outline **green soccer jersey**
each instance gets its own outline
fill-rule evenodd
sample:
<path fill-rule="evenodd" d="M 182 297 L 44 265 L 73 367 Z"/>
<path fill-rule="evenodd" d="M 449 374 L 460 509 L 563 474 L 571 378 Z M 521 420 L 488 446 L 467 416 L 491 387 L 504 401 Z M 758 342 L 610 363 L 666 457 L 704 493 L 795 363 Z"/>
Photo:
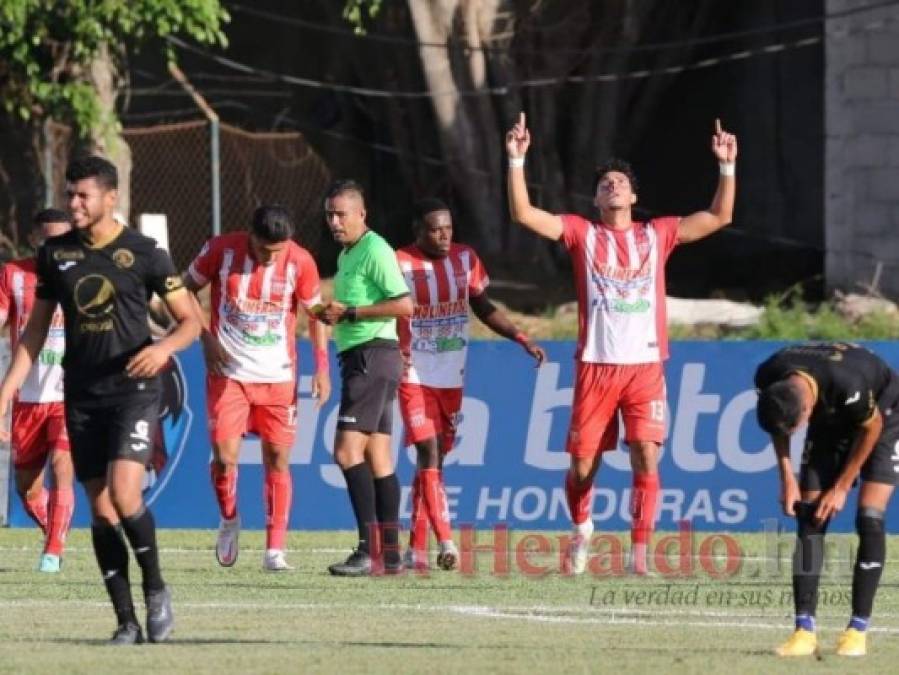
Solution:
<path fill-rule="evenodd" d="M 336 300 L 348 306 L 362 306 L 371 305 L 389 299 L 408 294 L 408 288 L 399 267 L 394 250 L 382 237 L 369 229 L 354 245 L 343 250 L 339 255 L 334 290 Z M 366 318 L 352 322 L 346 321 L 338 322 L 334 327 L 333 335 L 339 353 L 377 338 L 392 340 L 398 340 L 395 318 Z"/>

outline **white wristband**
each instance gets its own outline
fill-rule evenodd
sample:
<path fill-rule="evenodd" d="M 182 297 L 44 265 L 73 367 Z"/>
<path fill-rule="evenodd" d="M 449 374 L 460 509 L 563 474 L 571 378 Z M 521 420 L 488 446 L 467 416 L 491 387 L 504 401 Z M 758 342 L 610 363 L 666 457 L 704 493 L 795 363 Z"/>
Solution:
<path fill-rule="evenodd" d="M 719 167 L 720 175 L 725 176 L 735 176 L 735 162 L 720 162 Z"/>
<path fill-rule="evenodd" d="M 520 157 L 509 157 L 508 162 L 509 168 L 520 168 L 524 167 L 525 161 L 525 157 L 524 156 Z"/>

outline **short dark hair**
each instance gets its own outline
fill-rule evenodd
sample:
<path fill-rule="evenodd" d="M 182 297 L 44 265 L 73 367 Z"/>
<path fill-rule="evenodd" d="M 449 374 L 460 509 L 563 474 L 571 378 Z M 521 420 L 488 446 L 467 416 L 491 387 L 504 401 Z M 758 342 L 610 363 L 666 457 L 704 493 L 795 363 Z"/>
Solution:
<path fill-rule="evenodd" d="M 68 182 L 75 182 L 89 178 L 94 178 L 99 186 L 105 190 L 118 189 L 118 173 L 114 164 L 105 158 L 94 155 L 80 157 L 73 160 L 67 166 L 65 177 Z"/>
<path fill-rule="evenodd" d="M 423 226 L 425 217 L 432 212 L 445 210 L 449 212 L 449 207 L 441 199 L 429 197 L 430 198 L 424 198 L 416 202 L 414 206 L 414 214 L 413 227 L 416 228 Z"/>
<path fill-rule="evenodd" d="M 284 206 L 277 204 L 263 205 L 254 210 L 250 230 L 257 238 L 269 243 L 278 243 L 292 238 L 294 229 L 292 220 L 288 211 Z"/>
<path fill-rule="evenodd" d="M 364 191 L 360 183 L 352 179 L 338 179 L 333 181 L 326 191 L 325 200 L 331 199 L 345 193 L 356 193 L 364 203 Z"/>
<path fill-rule="evenodd" d="M 638 191 L 638 184 L 636 176 L 631 166 L 627 161 L 616 158 L 610 158 L 597 166 L 595 170 L 594 193 L 598 187 L 599 183 L 605 175 L 611 172 L 616 172 L 624 174 L 628 179 L 632 192 L 636 194 Z"/>
<path fill-rule="evenodd" d="M 769 434 L 776 435 L 788 435 L 798 425 L 802 411 L 802 398 L 800 388 L 794 383 L 784 378 L 762 389 L 759 393 L 757 405 L 757 419 L 760 427 Z"/>
<path fill-rule="evenodd" d="M 33 217 L 33 226 L 38 227 L 48 223 L 61 222 L 65 222 L 72 226 L 72 219 L 69 213 L 59 209 L 49 208 L 40 211 Z"/>

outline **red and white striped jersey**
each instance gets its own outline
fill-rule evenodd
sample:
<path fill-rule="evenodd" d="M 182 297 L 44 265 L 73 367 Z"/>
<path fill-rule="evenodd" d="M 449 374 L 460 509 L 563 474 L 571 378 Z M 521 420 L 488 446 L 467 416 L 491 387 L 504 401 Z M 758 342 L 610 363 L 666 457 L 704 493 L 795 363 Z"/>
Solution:
<path fill-rule="evenodd" d="M 401 349 L 412 361 L 403 381 L 438 388 L 459 388 L 463 386 L 465 362 L 469 337 L 469 298 L 483 293 L 490 282 L 487 272 L 475 252 L 469 246 L 453 243 L 446 257 L 438 259 L 428 257 L 415 244 L 397 250 L 397 258 L 414 303 L 413 317 L 397 321 Z"/>
<path fill-rule="evenodd" d="M 310 308 L 321 302 L 319 273 L 310 252 L 290 240 L 271 265 L 261 265 L 251 256 L 249 232 L 235 232 L 212 238 L 204 246 L 189 268 L 188 274 L 197 285 L 211 284 L 211 330 L 231 358 L 232 364 L 224 373 L 230 378 L 244 382 L 265 383 L 293 381 L 296 376 L 296 323 L 298 307 Z"/>
<path fill-rule="evenodd" d="M 561 240 L 572 258 L 578 304 L 579 324 L 576 358 L 584 362 L 622 364 L 661 362 L 668 357 L 664 265 L 677 242 L 677 230 L 680 219 L 676 217 L 661 217 L 642 223 L 634 223 L 627 230 L 614 230 L 600 223 L 593 223 L 577 215 L 562 215 L 564 228 Z"/>
<path fill-rule="evenodd" d="M 58 305 L 52 318 L 47 338 L 18 395 L 18 400 L 33 403 L 54 402 L 63 401 L 63 376 L 62 361 L 65 349 L 65 332 L 63 315 Z M 35 258 L 12 260 L 3 267 L 0 277 L 0 326 L 9 320 L 11 352 L 15 349 L 27 323 L 34 305 L 37 278 Z"/>

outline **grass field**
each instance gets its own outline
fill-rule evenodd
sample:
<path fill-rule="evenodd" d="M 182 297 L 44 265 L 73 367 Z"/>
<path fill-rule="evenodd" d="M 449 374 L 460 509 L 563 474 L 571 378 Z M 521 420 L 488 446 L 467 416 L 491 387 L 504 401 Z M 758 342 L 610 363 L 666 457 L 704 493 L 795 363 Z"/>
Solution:
<path fill-rule="evenodd" d="M 844 561 L 854 537 L 834 537 L 833 568 L 823 579 L 820 612 L 821 657 L 786 661 L 772 657 L 770 649 L 790 633 L 789 563 L 765 559 L 766 543 L 759 534 L 735 538 L 746 557 L 739 572 L 727 579 L 714 579 L 701 569 L 688 578 L 565 577 L 553 572 L 539 577 L 525 575 L 513 560 L 511 573 L 504 579 L 491 574 L 491 555 L 481 553 L 474 573 L 432 571 L 429 575 L 363 579 L 335 579 L 326 574 L 326 565 L 345 556 L 353 540 L 349 533 L 293 533 L 288 540 L 294 571 L 275 574 L 260 570 L 262 534 L 244 532 L 240 559 L 233 569 L 219 569 L 210 550 L 215 536 L 211 531 L 164 531 L 159 535 L 165 574 L 174 594 L 177 623 L 172 643 L 128 648 L 103 646 L 115 625 L 84 529 L 72 532 L 62 574 L 50 577 L 32 571 L 40 551 L 36 531 L 1 529 L 0 534 L 0 673 L 153 673 L 418 672 L 632 672 L 677 673 L 844 672 L 863 668 L 868 672 L 894 672 L 899 659 L 899 570 L 887 564 L 866 659 L 848 662 L 833 655 L 833 644 L 848 615 L 849 565 Z M 530 564 L 555 563 L 556 555 L 533 555 Z M 899 552 L 899 537 L 891 537 L 891 549 Z M 789 538 L 782 539 L 781 551 L 786 556 Z M 132 581 L 140 579 L 132 563 Z"/>

